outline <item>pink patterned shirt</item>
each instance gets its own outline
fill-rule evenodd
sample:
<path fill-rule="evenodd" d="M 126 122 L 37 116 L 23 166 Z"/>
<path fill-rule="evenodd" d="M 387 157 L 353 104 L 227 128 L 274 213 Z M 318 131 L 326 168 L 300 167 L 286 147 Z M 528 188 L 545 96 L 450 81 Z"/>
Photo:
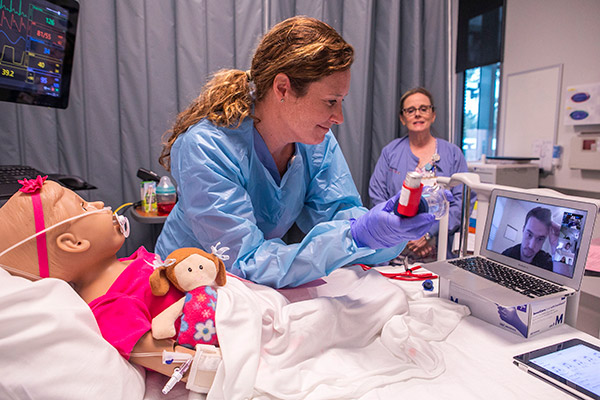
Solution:
<path fill-rule="evenodd" d="M 215 318 L 217 299 L 217 292 L 210 286 L 201 286 L 186 293 L 185 302 L 183 308 L 183 315 L 181 319 L 181 326 L 177 340 L 178 344 L 190 348 L 194 349 L 196 344 L 200 343 L 218 346 L 218 340 L 215 325 Z"/>

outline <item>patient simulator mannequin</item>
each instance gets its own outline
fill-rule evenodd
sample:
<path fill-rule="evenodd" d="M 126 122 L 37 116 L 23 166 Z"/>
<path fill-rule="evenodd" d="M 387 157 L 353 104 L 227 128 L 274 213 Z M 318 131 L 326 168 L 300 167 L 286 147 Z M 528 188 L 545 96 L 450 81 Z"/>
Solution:
<path fill-rule="evenodd" d="M 151 322 L 153 317 L 181 298 L 183 294 L 172 286 L 164 296 L 152 296 L 148 278 L 161 259 L 142 248 L 125 260 L 119 260 L 116 255 L 125 240 L 124 231 L 111 211 L 101 202 L 87 202 L 75 193 L 54 182 L 38 177 L 36 182 L 29 181 L 29 193 L 19 192 L 12 196 L 0 210 L 0 254 L 21 241 L 49 227 L 47 232 L 19 245 L 0 257 L 0 264 L 12 274 L 35 280 L 41 277 L 50 277 L 67 281 L 90 306 L 97 320 L 103 336 L 128 360 L 171 377 L 175 366 L 162 364 L 162 350 L 193 353 L 193 350 L 176 345 L 173 339 L 155 340 L 151 334 Z M 59 225 L 54 225 L 83 214 L 90 214 Z"/>

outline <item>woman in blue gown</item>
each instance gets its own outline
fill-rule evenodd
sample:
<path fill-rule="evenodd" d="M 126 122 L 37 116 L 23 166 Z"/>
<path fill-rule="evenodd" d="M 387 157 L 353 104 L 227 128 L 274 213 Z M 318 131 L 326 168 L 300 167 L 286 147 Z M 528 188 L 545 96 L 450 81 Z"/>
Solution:
<path fill-rule="evenodd" d="M 168 217 L 156 245 L 156 252 L 164 258 L 173 250 L 183 247 L 198 247 L 208 251 L 218 242 L 229 248 L 230 259 L 225 262 L 228 271 L 244 278 L 277 288 L 300 285 L 324 276 L 344 265 L 354 263 L 375 263 L 391 258 L 402 250 L 407 240 L 421 237 L 434 220 L 431 215 L 421 214 L 409 219 L 389 214 L 396 196 L 370 212 L 364 208 L 341 150 L 330 128 L 343 122 L 342 101 L 349 91 L 353 48 L 334 30 L 323 22 L 308 17 L 293 17 L 274 26 L 261 41 L 256 51 L 249 71 L 225 70 L 217 72 L 193 103 L 179 115 L 173 128 L 167 134 L 160 160 L 162 165 L 171 172 L 178 185 L 178 202 Z M 306 234 L 300 243 L 287 244 L 281 239 L 294 223 Z"/>

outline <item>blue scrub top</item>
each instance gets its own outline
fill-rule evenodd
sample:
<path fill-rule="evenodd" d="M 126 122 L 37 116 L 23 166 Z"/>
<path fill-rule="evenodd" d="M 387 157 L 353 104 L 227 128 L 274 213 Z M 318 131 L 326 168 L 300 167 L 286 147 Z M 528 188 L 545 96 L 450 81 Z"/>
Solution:
<path fill-rule="evenodd" d="M 200 121 L 177 139 L 171 150 L 171 172 L 177 183 L 178 201 L 166 221 L 156 244 L 156 252 L 164 259 L 174 250 L 183 247 L 198 247 L 210 252 L 212 246 L 219 242 L 230 249 L 226 254 L 231 258 L 225 262 L 228 271 L 248 280 L 274 287 L 297 286 L 324 276 L 344 265 L 355 263 L 379 263 L 393 258 L 403 250 L 405 243 L 388 249 L 373 250 L 367 247 L 358 247 L 351 236 L 349 219 L 359 217 L 367 211 L 363 206 L 340 148 L 331 131 L 327 133 L 323 142 L 317 145 L 296 144 L 296 151 L 279 183 L 260 160 L 266 156 L 260 148 L 252 119 L 247 117 L 237 129 L 217 127 L 207 120 Z M 295 222 L 306 235 L 300 243 L 287 245 L 280 239 Z"/>

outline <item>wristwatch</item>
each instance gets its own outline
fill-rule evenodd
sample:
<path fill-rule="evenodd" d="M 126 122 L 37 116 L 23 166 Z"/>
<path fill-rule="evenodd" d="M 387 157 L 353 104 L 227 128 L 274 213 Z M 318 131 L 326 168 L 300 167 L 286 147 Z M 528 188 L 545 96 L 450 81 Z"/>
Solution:
<path fill-rule="evenodd" d="M 425 232 L 424 238 L 428 241 L 430 240 L 432 236 L 431 235 L 428 231 L 426 234 Z"/>

